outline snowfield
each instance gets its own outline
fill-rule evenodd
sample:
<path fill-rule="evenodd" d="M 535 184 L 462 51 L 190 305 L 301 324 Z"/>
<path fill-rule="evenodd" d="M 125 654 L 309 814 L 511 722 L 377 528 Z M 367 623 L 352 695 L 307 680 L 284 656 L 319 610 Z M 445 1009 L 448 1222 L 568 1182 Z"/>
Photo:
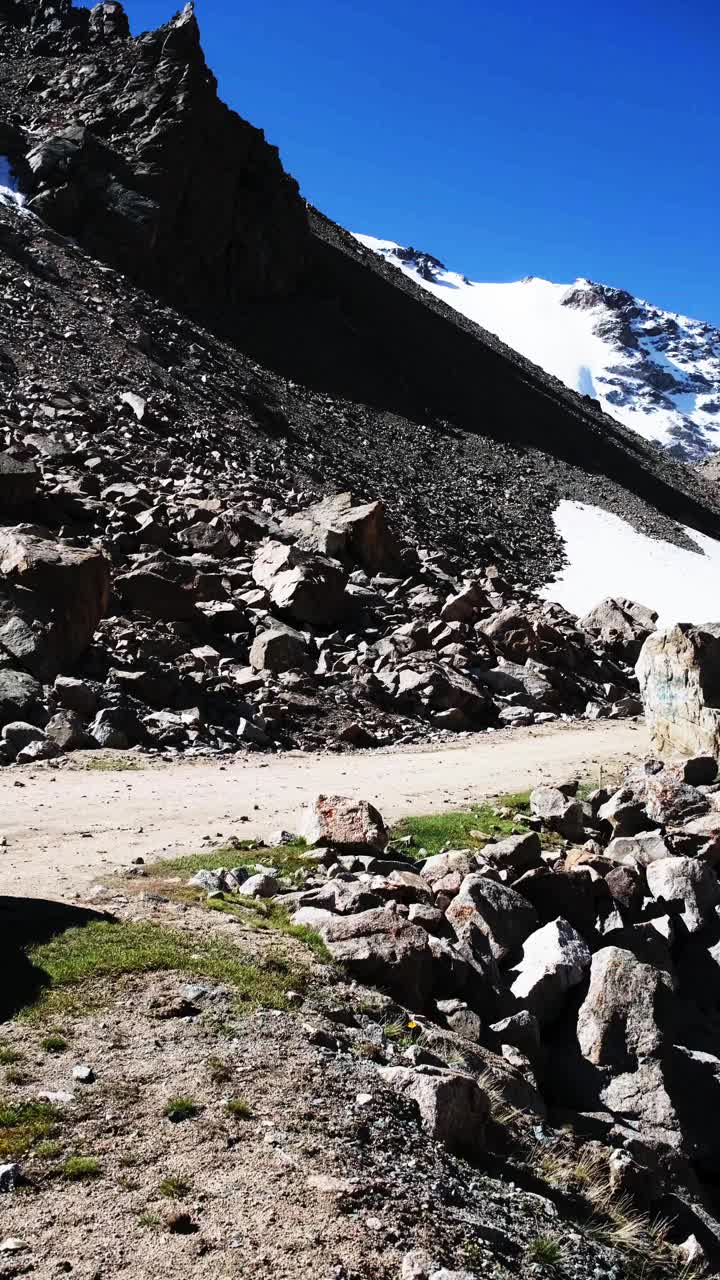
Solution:
<path fill-rule="evenodd" d="M 576 502 L 562 501 L 554 516 L 558 531 L 564 539 L 568 563 L 557 579 L 545 586 L 541 593 L 544 598 L 557 601 L 571 612 L 581 617 L 606 597 L 625 597 L 658 611 L 660 629 L 678 622 L 704 623 L 720 617 L 720 543 L 690 528 L 683 530 L 698 547 L 697 553 L 645 536 L 619 517 L 596 507 Z"/>
<path fill-rule="evenodd" d="M 580 278 L 572 284 L 557 284 L 534 276 L 510 283 L 474 283 L 426 254 L 365 235 L 355 235 L 360 244 L 378 253 L 424 288 L 579 393 L 597 399 L 604 410 L 627 427 L 689 459 L 698 459 L 720 448 L 720 332 L 705 323 L 662 310 L 627 293 Z"/>

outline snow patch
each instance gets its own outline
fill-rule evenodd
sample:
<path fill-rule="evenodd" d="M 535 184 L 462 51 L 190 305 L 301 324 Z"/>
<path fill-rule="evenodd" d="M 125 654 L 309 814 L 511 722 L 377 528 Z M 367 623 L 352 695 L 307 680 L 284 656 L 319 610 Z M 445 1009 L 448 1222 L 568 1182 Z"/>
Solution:
<path fill-rule="evenodd" d="M 609 415 L 646 438 L 675 449 L 690 458 L 700 458 L 720 447 L 720 333 L 709 325 L 659 308 L 580 278 L 569 286 L 534 277 L 503 283 L 470 282 L 462 275 L 439 267 L 428 272 L 426 255 L 398 257 L 395 242 L 357 234 L 356 239 L 420 285 L 580 394 L 592 396 Z M 612 300 L 627 309 L 618 311 Z"/>
<path fill-rule="evenodd" d="M 17 182 L 8 157 L 0 154 L 0 204 L 11 205 L 21 208 L 25 203 L 24 198 L 18 189 Z"/>
<path fill-rule="evenodd" d="M 554 515 L 556 528 L 564 540 L 568 562 L 556 580 L 546 585 L 541 592 L 543 598 L 559 602 L 572 613 L 582 616 L 607 597 L 625 597 L 658 611 L 658 627 L 666 627 L 679 622 L 703 623 L 717 618 L 720 575 L 720 542 L 686 526 L 684 532 L 699 549 L 695 552 L 643 535 L 621 518 L 594 506 L 578 502 L 561 501 Z"/>

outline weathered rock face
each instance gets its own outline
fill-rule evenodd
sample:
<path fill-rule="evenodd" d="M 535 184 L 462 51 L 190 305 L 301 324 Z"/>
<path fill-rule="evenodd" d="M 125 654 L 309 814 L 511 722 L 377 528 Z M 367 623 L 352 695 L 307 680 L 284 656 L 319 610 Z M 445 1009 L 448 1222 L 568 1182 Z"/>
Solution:
<path fill-rule="evenodd" d="M 311 846 L 329 845 L 342 850 L 381 851 L 387 843 L 388 835 L 380 813 L 368 802 L 335 795 L 319 795 L 304 811 L 301 816 L 300 833 Z"/>
<path fill-rule="evenodd" d="M 402 549 L 389 527 L 384 503 L 380 501 L 354 506 L 351 493 L 341 493 L 325 499 L 298 515 L 288 518 L 283 527 L 298 538 L 298 545 L 305 549 L 336 557 L 346 558 L 360 565 L 368 574 L 387 573 L 402 573 L 404 565 Z"/>
<path fill-rule="evenodd" d="M 388 1067 L 379 1069 L 382 1080 L 397 1092 L 413 1100 L 417 1106 L 423 1127 L 436 1139 L 453 1151 L 471 1153 L 483 1150 L 485 1125 L 490 1113 L 489 1099 L 472 1076 L 446 1069 L 420 1065 L 416 1068 L 402 1067 Z"/>
<path fill-rule="evenodd" d="M 631 663 L 636 662 L 645 639 L 654 631 L 658 615 L 655 611 L 624 598 L 611 598 L 602 602 L 580 620 L 580 625 L 619 658 Z"/>
<path fill-rule="evenodd" d="M 109 565 L 104 556 L 96 550 L 75 548 L 64 543 L 39 537 L 18 529 L 0 529 L 0 573 L 3 585 L 0 597 L 0 644 L 37 678 L 52 680 L 65 664 L 73 664 L 87 648 L 98 624 L 108 608 L 110 586 Z"/>
<path fill-rule="evenodd" d="M 89 251 L 192 309 L 223 312 L 245 299 L 275 297 L 292 291 L 303 273 L 309 240 L 305 209 L 295 182 L 284 173 L 276 149 L 267 144 L 263 134 L 227 108 L 218 98 L 215 78 L 205 64 L 192 4 L 159 30 L 131 39 L 126 15 L 119 3 L 102 3 L 90 12 L 63 4 L 32 16 L 43 36 L 39 51 L 57 58 L 47 62 L 46 94 L 72 52 L 82 58 L 83 76 L 62 76 L 63 120 L 83 119 L 89 123 L 57 129 L 57 116 L 33 130 L 34 144 L 22 169 L 29 207 L 60 232 L 74 235 Z"/>
<path fill-rule="evenodd" d="M 720 623 L 697 626 L 679 624 L 669 629 L 650 636 L 643 646 L 636 669 L 653 751 L 663 758 L 720 754 Z"/>
<path fill-rule="evenodd" d="M 350 972 L 358 979 L 382 983 L 410 1008 L 423 1009 L 432 996 L 434 963 L 426 931 L 390 911 L 375 909 L 351 916 L 340 917 L 324 927 L 323 936 L 334 959 L 345 964 Z"/>

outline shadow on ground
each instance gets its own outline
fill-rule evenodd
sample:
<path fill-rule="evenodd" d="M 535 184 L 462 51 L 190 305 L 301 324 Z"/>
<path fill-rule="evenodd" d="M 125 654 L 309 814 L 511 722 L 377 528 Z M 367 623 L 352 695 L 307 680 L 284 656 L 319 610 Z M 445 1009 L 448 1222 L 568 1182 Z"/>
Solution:
<path fill-rule="evenodd" d="M 84 926 L 94 921 L 108 920 L 107 914 L 55 901 L 31 898 L 0 896 L 0 972 L 4 976 L 0 986 L 0 1021 L 10 1018 L 23 1007 L 33 1002 L 47 984 L 47 976 L 43 970 L 34 965 L 28 955 L 29 948 L 73 927 Z"/>

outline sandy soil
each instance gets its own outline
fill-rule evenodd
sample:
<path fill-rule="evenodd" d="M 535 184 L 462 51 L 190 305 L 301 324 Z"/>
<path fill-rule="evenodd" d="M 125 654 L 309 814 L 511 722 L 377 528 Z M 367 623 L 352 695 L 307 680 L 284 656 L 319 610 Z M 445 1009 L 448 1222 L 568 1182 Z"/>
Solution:
<path fill-rule="evenodd" d="M 438 812 L 444 805 L 459 807 L 501 792 L 519 790 L 542 781 L 585 775 L 599 781 L 601 770 L 606 776 L 628 756 L 640 757 L 648 746 L 643 724 L 624 721 L 542 727 L 479 736 L 448 746 L 400 751 L 313 755 L 252 756 L 220 762 L 150 764 L 143 756 L 124 756 L 122 763 L 137 763 L 137 769 L 98 769 L 99 754 L 76 753 L 60 767 L 28 767 L 3 771 L 0 780 L 5 845 L 0 850 L 0 893 L 59 898 L 83 889 L 100 872 L 126 865 L 135 857 L 174 856 L 197 849 L 208 835 L 216 844 L 232 835 L 263 838 L 280 827 L 296 828 L 298 809 L 307 797 L 318 792 L 349 794 L 372 800 L 390 821 L 411 813 Z"/>

